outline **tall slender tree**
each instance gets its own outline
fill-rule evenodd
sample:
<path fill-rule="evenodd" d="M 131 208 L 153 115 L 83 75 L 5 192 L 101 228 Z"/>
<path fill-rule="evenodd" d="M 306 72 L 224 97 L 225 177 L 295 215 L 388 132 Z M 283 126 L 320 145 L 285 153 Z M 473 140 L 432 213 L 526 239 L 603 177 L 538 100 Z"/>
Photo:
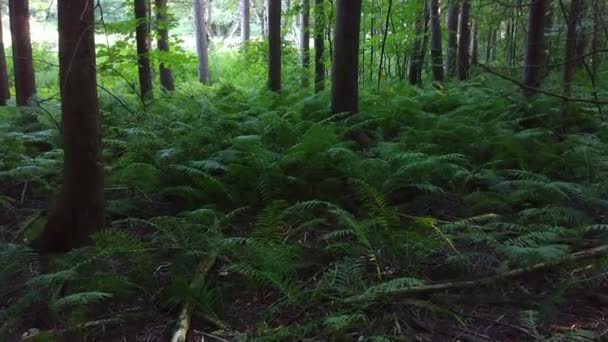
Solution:
<path fill-rule="evenodd" d="M 3 35 L 2 15 L 0 6 L 0 106 L 5 106 L 7 102 L 10 98 L 10 92 L 9 88 L 7 66 L 6 62 L 5 49 Z"/>
<path fill-rule="evenodd" d="M 479 29 L 478 24 L 476 21 L 472 21 L 471 26 L 471 33 L 470 54 L 470 60 L 471 66 L 474 66 L 478 64 L 479 47 L 478 44 L 478 31 Z"/>
<path fill-rule="evenodd" d="M 198 78 L 201 83 L 206 84 L 210 84 L 209 67 L 208 42 L 205 19 L 205 0 L 193 0 L 192 4 L 192 8 L 195 32 L 197 56 L 198 56 Z"/>
<path fill-rule="evenodd" d="M 268 86 L 271 91 L 279 91 L 281 88 L 281 15 L 281 0 L 268 0 L 268 24 L 269 46 L 268 82 Z"/>
<path fill-rule="evenodd" d="M 136 30 L 136 42 L 138 58 L 138 72 L 141 96 L 142 100 L 152 96 L 152 80 L 151 67 L 149 55 L 150 51 L 149 47 L 148 26 L 149 28 L 148 7 L 147 0 L 134 0 L 134 12 L 137 23 Z"/>
<path fill-rule="evenodd" d="M 332 94 L 331 109 L 333 113 L 348 113 L 355 114 L 359 112 L 358 95 L 359 47 L 360 22 L 362 2 L 361 0 L 338 0 L 337 4 L 334 46 L 334 60 L 339 62 L 332 64 Z"/>
<path fill-rule="evenodd" d="M 32 56 L 32 50 L 30 36 L 30 29 L 29 20 L 30 16 L 29 9 L 29 0 L 9 0 L 9 5 L 10 25 L 12 41 L 13 59 L 15 81 L 16 99 L 17 106 L 25 106 L 34 95 L 36 91 L 35 78 Z"/>
<path fill-rule="evenodd" d="M 449 78 L 455 78 L 457 75 L 457 69 L 458 61 L 457 63 L 458 49 L 458 21 L 460 9 L 455 0 L 450 0 L 448 7 L 447 24 L 448 35 L 447 50 L 447 74 Z"/>
<path fill-rule="evenodd" d="M 32 242 L 32 246 L 44 252 L 54 253 L 65 252 L 88 243 L 90 233 L 103 227 L 104 219 L 103 167 L 101 158 L 100 137 L 100 126 L 97 93 L 94 30 L 94 0 L 58 0 L 59 48 L 59 64 L 62 117 L 62 131 L 64 151 L 64 164 L 63 181 L 59 197 L 48 218 L 47 224 L 41 235 Z"/>
<path fill-rule="evenodd" d="M 324 60 L 325 56 L 325 41 L 324 37 L 325 27 L 325 7 L 324 0 L 315 0 L 315 29 L 314 35 L 315 57 L 315 92 L 323 91 L 325 87 L 325 64 Z"/>
<path fill-rule="evenodd" d="M 523 84 L 527 87 L 522 89 L 523 95 L 530 98 L 535 92 L 530 88 L 537 88 L 541 85 L 545 56 L 545 40 L 546 0 L 531 0 L 529 6 L 527 30 L 526 44 L 524 61 Z"/>
<path fill-rule="evenodd" d="M 458 53 L 458 79 L 462 81 L 468 79 L 469 75 L 470 61 L 470 44 L 471 40 L 470 23 L 470 5 L 468 0 L 463 0 L 461 5 L 460 14 L 459 30 Z"/>
<path fill-rule="evenodd" d="M 442 48 L 441 21 L 439 11 L 439 0 L 429 0 L 429 4 L 428 6 L 430 13 L 430 42 L 432 70 L 432 80 L 438 85 L 444 81 L 444 74 L 443 63 Z"/>
<path fill-rule="evenodd" d="M 424 59 L 426 52 L 426 46 L 428 41 L 427 36 L 429 17 L 429 13 L 426 1 L 421 14 L 417 19 L 415 23 L 415 31 L 416 37 L 414 41 L 411 58 L 410 61 L 408 74 L 409 82 L 412 85 L 422 86 L 422 71 L 424 63 Z"/>
<path fill-rule="evenodd" d="M 302 87 L 307 89 L 309 85 L 310 63 L 310 0 L 302 0 L 301 17 L 301 34 L 300 36 L 301 40 L 302 70 Z"/>
<path fill-rule="evenodd" d="M 580 16 L 582 10 L 581 5 L 581 0 L 571 0 L 568 13 L 567 14 L 567 28 L 565 54 L 565 58 L 563 72 L 563 79 L 564 83 L 563 94 L 564 98 L 570 98 L 572 91 L 572 83 L 577 63 L 577 28 Z M 565 99 L 562 108 L 562 123 L 566 122 L 566 116 L 569 112 L 570 103 Z"/>
<path fill-rule="evenodd" d="M 250 20 L 251 4 L 251 0 L 241 0 L 241 42 L 245 44 L 250 40 Z"/>
<path fill-rule="evenodd" d="M 169 26 L 167 0 L 155 0 L 157 32 L 158 37 L 157 40 L 157 46 L 159 51 L 164 54 L 169 53 L 169 37 L 168 30 Z M 163 89 L 167 91 L 172 91 L 175 89 L 172 71 L 166 66 L 164 62 L 161 62 L 159 66 L 160 82 Z"/>

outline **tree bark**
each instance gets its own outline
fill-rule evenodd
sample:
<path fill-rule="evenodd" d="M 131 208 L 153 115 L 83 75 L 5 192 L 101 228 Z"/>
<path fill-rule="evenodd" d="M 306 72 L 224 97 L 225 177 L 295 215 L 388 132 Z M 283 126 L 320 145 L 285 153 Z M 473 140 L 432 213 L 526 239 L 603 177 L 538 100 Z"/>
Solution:
<path fill-rule="evenodd" d="M 205 27 L 205 0 L 193 0 L 192 7 L 195 31 L 196 43 L 196 47 L 198 59 L 198 76 L 199 82 L 206 84 L 210 84 L 209 69 L 208 42 Z"/>
<path fill-rule="evenodd" d="M 155 0 L 156 7 L 157 33 L 158 36 L 157 43 L 158 50 L 165 54 L 169 52 L 169 38 L 168 31 L 169 23 L 167 9 L 167 0 Z M 165 66 L 164 62 L 161 62 L 159 66 L 159 71 L 161 87 L 166 91 L 171 91 L 175 90 L 173 75 L 171 69 Z"/>
<path fill-rule="evenodd" d="M 32 246 L 45 253 L 61 253 L 82 246 L 88 242 L 91 233 L 103 227 L 104 219 L 103 167 L 101 158 L 100 135 L 96 81 L 94 1 L 90 0 L 58 0 L 60 84 L 64 154 L 64 163 L 63 182 L 59 198 L 50 214 L 45 229 L 37 239 L 32 242 Z"/>
<path fill-rule="evenodd" d="M 3 36 L 2 15 L 0 10 L 0 106 L 5 106 L 7 102 L 10 98 L 10 89 L 8 81 L 8 76 L 6 60 L 4 43 Z"/>
<path fill-rule="evenodd" d="M 282 50 L 281 43 L 281 0 L 268 0 L 268 26 L 269 48 L 268 80 L 269 90 L 277 92 L 281 90 L 281 54 Z"/>
<path fill-rule="evenodd" d="M 326 73 L 324 60 L 325 48 L 324 34 L 325 30 L 325 17 L 324 0 L 315 0 L 315 35 L 314 39 L 315 53 L 315 92 L 322 92 L 325 88 L 325 73 Z"/>
<path fill-rule="evenodd" d="M 422 16 L 417 19 L 415 25 L 415 31 L 416 37 L 414 41 L 410 62 L 408 75 L 410 85 L 422 86 L 422 68 L 424 64 L 424 57 L 426 50 L 426 43 L 427 41 L 426 36 L 429 14 L 425 3 L 425 5 Z"/>
<path fill-rule="evenodd" d="M 443 58 L 442 51 L 441 21 L 439 13 L 439 0 L 429 0 L 430 22 L 430 43 L 432 66 L 432 78 L 436 85 L 440 85 L 444 80 Z"/>
<path fill-rule="evenodd" d="M 448 38 L 447 55 L 447 74 L 449 78 L 456 78 L 457 74 L 457 69 L 458 61 L 457 63 L 458 43 L 458 22 L 460 9 L 454 0 L 449 3 L 447 21 Z"/>
<path fill-rule="evenodd" d="M 149 26 L 147 4 L 147 0 L 134 0 L 134 14 L 137 22 L 136 31 L 136 42 L 138 58 L 137 57 L 138 65 L 138 72 L 140 87 L 141 100 L 144 101 L 144 99 L 152 96 L 152 78 L 149 54 L 150 53 L 149 46 L 148 28 Z"/>
<path fill-rule="evenodd" d="M 478 56 L 479 52 L 478 41 L 478 25 L 476 21 L 473 21 L 471 27 L 471 47 L 470 56 L 471 66 L 474 66 L 478 64 Z"/>
<path fill-rule="evenodd" d="M 340 62 L 332 64 L 332 96 L 331 107 L 332 113 L 346 113 L 355 114 L 359 112 L 358 99 L 358 68 L 360 21 L 362 0 L 337 0 L 336 24 L 335 28 L 334 45 L 334 60 Z"/>
<path fill-rule="evenodd" d="M 302 65 L 302 88 L 309 88 L 310 58 L 310 0 L 302 0 L 301 32 L 300 37 L 301 43 Z"/>
<path fill-rule="evenodd" d="M 528 19 L 526 44 L 524 64 L 523 84 L 532 88 L 539 88 L 542 80 L 545 56 L 545 39 L 544 35 L 545 31 L 546 9 L 546 0 L 530 0 Z M 523 96 L 528 97 L 534 95 L 534 91 L 530 91 L 529 88 L 523 88 Z"/>
<path fill-rule="evenodd" d="M 468 0 L 463 0 L 461 7 L 461 13 L 459 25 L 458 57 L 458 78 L 460 81 L 467 80 L 469 76 L 470 60 L 469 49 L 470 51 L 470 40 L 471 36 L 470 31 L 469 15 L 470 7 Z"/>
<path fill-rule="evenodd" d="M 9 4 L 10 24 L 12 40 L 13 58 L 15 82 L 16 96 L 16 105 L 25 107 L 36 92 L 35 79 L 32 57 L 32 50 L 30 38 L 29 13 L 29 0 L 9 0 Z"/>
<path fill-rule="evenodd" d="M 563 73 L 564 88 L 563 89 L 563 96 L 567 98 L 571 97 L 572 89 L 572 83 L 577 62 L 576 60 L 577 52 L 576 50 L 577 46 L 577 26 L 581 10 L 581 0 L 571 0 L 569 11 L 567 18 L 567 36 L 565 52 L 565 59 Z M 569 112 L 569 101 L 564 101 L 562 108 L 562 123 L 566 121 L 566 116 Z"/>
<path fill-rule="evenodd" d="M 241 9 L 241 40 L 244 45 L 250 40 L 250 22 L 251 0 L 242 0 Z"/>

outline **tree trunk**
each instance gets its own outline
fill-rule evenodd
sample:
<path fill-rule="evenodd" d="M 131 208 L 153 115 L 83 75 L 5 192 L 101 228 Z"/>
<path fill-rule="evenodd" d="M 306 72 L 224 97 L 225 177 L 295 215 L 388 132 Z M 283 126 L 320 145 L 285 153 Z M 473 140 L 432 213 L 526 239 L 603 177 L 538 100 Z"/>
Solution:
<path fill-rule="evenodd" d="M 208 44 L 207 35 L 205 31 L 205 0 L 193 0 L 193 14 L 196 42 L 196 47 L 198 59 L 198 78 L 201 83 L 206 84 L 210 84 L 209 69 Z"/>
<path fill-rule="evenodd" d="M 143 102 L 145 98 L 152 97 L 152 78 L 149 54 L 148 19 L 148 14 L 146 0 L 134 0 L 134 12 L 137 23 L 136 30 L 136 40 L 138 59 L 137 57 L 138 65 L 138 72 L 139 78 L 141 99 Z"/>
<path fill-rule="evenodd" d="M 29 13 L 29 0 L 9 0 L 10 27 L 11 31 L 16 95 L 16 105 L 25 107 L 36 92 L 35 79 L 32 57 L 32 50 L 30 38 Z"/>
<path fill-rule="evenodd" d="M 458 22 L 460 9 L 454 0 L 452 0 L 449 4 L 447 20 L 448 39 L 447 54 L 447 74 L 449 78 L 455 78 L 457 75 L 457 69 L 458 61 L 457 63 L 458 43 Z"/>
<path fill-rule="evenodd" d="M 268 81 L 269 90 L 277 92 L 280 91 L 281 87 L 281 34 L 281 0 L 268 0 L 268 25 L 269 47 Z"/>
<path fill-rule="evenodd" d="M 315 49 L 315 92 L 322 92 L 325 88 L 325 65 L 324 61 L 325 47 L 324 35 L 325 29 L 325 19 L 324 0 L 315 0 L 315 37 L 314 41 Z"/>
<path fill-rule="evenodd" d="M 430 44 L 432 64 L 432 78 L 436 85 L 441 84 L 444 80 L 443 58 L 442 51 L 441 22 L 439 11 L 439 0 L 429 0 L 430 22 Z"/>
<path fill-rule="evenodd" d="M 244 45 L 250 40 L 250 17 L 251 5 L 250 0 L 242 0 L 241 9 L 241 40 Z"/>
<path fill-rule="evenodd" d="M 332 96 L 331 107 L 332 113 L 348 113 L 355 114 L 359 112 L 358 99 L 358 68 L 360 23 L 362 0 L 337 0 L 336 24 L 335 28 L 334 45 L 334 60 L 340 62 L 332 64 Z"/>
<path fill-rule="evenodd" d="M 478 41 L 478 25 L 476 21 L 473 21 L 471 27 L 471 47 L 470 56 L 471 66 L 474 66 L 478 64 L 478 56 L 479 52 Z"/>
<path fill-rule="evenodd" d="M 302 64 L 302 88 L 309 88 L 310 58 L 310 0 L 302 0 L 301 32 L 300 37 L 301 42 Z"/>
<path fill-rule="evenodd" d="M 529 8 L 527 31 L 525 55 L 524 67 L 523 84 L 528 87 L 539 88 L 541 83 L 545 56 L 545 40 L 544 35 L 545 31 L 546 5 L 546 0 L 531 0 Z M 532 91 L 528 88 L 523 88 L 523 96 L 528 97 L 534 95 L 534 91 Z"/>
<path fill-rule="evenodd" d="M 467 80 L 469 75 L 470 59 L 469 51 L 470 49 L 470 30 L 469 17 L 470 5 L 468 0 L 463 0 L 461 7 L 461 15 L 459 25 L 458 57 L 458 78 L 460 81 Z"/>
<path fill-rule="evenodd" d="M 426 34 L 428 23 L 428 10 L 425 3 L 425 5 L 422 16 L 417 19 L 415 25 L 415 31 L 416 37 L 414 41 L 410 62 L 409 71 L 409 81 L 410 85 L 422 86 L 422 68 L 424 64 L 424 57 L 426 50 L 425 46 L 427 41 Z"/>
<path fill-rule="evenodd" d="M 159 51 L 163 54 L 167 54 L 169 51 L 169 38 L 168 31 L 169 23 L 167 11 L 167 0 L 155 0 L 156 8 L 156 14 L 158 35 L 157 46 Z M 159 66 L 160 82 L 163 89 L 167 91 L 171 91 L 175 90 L 173 77 L 171 69 L 167 68 L 162 61 Z"/>
<path fill-rule="evenodd" d="M 580 0 L 573 0 L 571 1 L 567 20 L 567 36 L 565 52 L 565 57 L 563 79 L 564 83 L 563 94 L 566 98 L 570 97 L 572 92 L 572 83 L 577 62 L 576 60 L 577 50 L 576 52 L 577 44 L 577 26 L 581 10 L 581 4 Z M 564 101 L 562 108 L 562 123 L 566 121 L 566 116 L 569 112 L 569 101 Z"/>
<path fill-rule="evenodd" d="M 383 30 L 383 34 L 381 46 L 380 56 L 380 60 L 378 69 L 377 90 L 379 93 L 382 77 L 382 71 L 384 67 L 385 50 L 388 34 L 391 14 L 393 2 L 393 0 L 389 0 L 385 23 Z"/>
<path fill-rule="evenodd" d="M 10 98 L 10 89 L 8 81 L 8 76 L 6 60 L 4 43 L 3 36 L 2 15 L 0 10 L 0 106 L 5 106 L 7 102 Z"/>
<path fill-rule="evenodd" d="M 45 253 L 61 253 L 82 246 L 88 242 L 91 233 L 103 227 L 104 222 L 103 169 L 100 144 L 100 128 L 96 82 L 94 1 L 90 0 L 58 0 L 60 87 L 62 110 L 62 117 L 64 156 L 63 182 L 58 200 L 50 214 L 46 227 L 39 237 L 32 242 L 33 247 Z"/>

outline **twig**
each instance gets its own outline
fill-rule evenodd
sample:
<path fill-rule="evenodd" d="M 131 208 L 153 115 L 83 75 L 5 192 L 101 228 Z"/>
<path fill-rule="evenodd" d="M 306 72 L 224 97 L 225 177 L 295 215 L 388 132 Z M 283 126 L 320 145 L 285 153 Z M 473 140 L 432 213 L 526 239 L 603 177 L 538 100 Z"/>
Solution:
<path fill-rule="evenodd" d="M 555 261 L 538 263 L 530 267 L 515 269 L 492 276 L 472 280 L 448 282 L 425 285 L 401 289 L 370 295 L 363 295 L 353 296 L 345 299 L 345 302 L 351 303 L 380 300 L 387 297 L 408 297 L 444 291 L 484 286 L 495 283 L 501 280 L 518 277 L 533 272 L 557 266 L 564 263 L 584 260 L 601 257 L 608 255 L 608 244 L 595 248 L 577 252 L 567 255 Z"/>
<path fill-rule="evenodd" d="M 186 342 L 187 334 L 189 330 L 190 326 L 190 316 L 192 308 L 192 304 L 187 302 L 184 306 L 181 312 L 177 322 L 177 328 L 171 340 L 173 342 Z M 195 274 L 190 286 L 193 287 L 200 287 L 203 283 L 207 274 L 214 264 L 216 259 L 216 255 L 214 254 L 209 257 L 203 260 L 198 266 Z"/>

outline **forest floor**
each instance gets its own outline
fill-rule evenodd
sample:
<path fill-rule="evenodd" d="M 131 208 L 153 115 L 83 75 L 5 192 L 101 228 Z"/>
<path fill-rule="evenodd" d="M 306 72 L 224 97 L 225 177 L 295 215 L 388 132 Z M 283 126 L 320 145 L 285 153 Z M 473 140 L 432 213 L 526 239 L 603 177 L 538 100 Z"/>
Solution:
<path fill-rule="evenodd" d="M 402 89 L 390 94 L 363 94 L 361 116 L 335 119 L 327 114 L 327 93 L 312 97 L 301 94 L 248 94 L 227 86 L 217 86 L 195 95 L 184 94 L 152 103 L 139 118 L 102 97 L 108 229 L 94 235 L 95 244 L 64 255 L 40 256 L 23 244 L 43 228 L 48 204 L 55 197 L 60 180 L 62 155 L 58 130 L 45 113 L 37 113 L 36 123 L 22 123 L 14 110 L 1 113 L 0 133 L 0 340 L 65 341 L 170 341 L 179 327 L 180 314 L 186 312 L 188 341 L 326 341 L 591 341 L 608 339 L 608 200 L 608 129 L 594 107 L 578 106 L 566 132 L 552 129 L 559 102 L 549 97 L 526 103 L 509 91 L 476 84 L 446 91 Z M 355 129 L 363 129 L 375 143 L 364 149 L 346 138 Z"/>

